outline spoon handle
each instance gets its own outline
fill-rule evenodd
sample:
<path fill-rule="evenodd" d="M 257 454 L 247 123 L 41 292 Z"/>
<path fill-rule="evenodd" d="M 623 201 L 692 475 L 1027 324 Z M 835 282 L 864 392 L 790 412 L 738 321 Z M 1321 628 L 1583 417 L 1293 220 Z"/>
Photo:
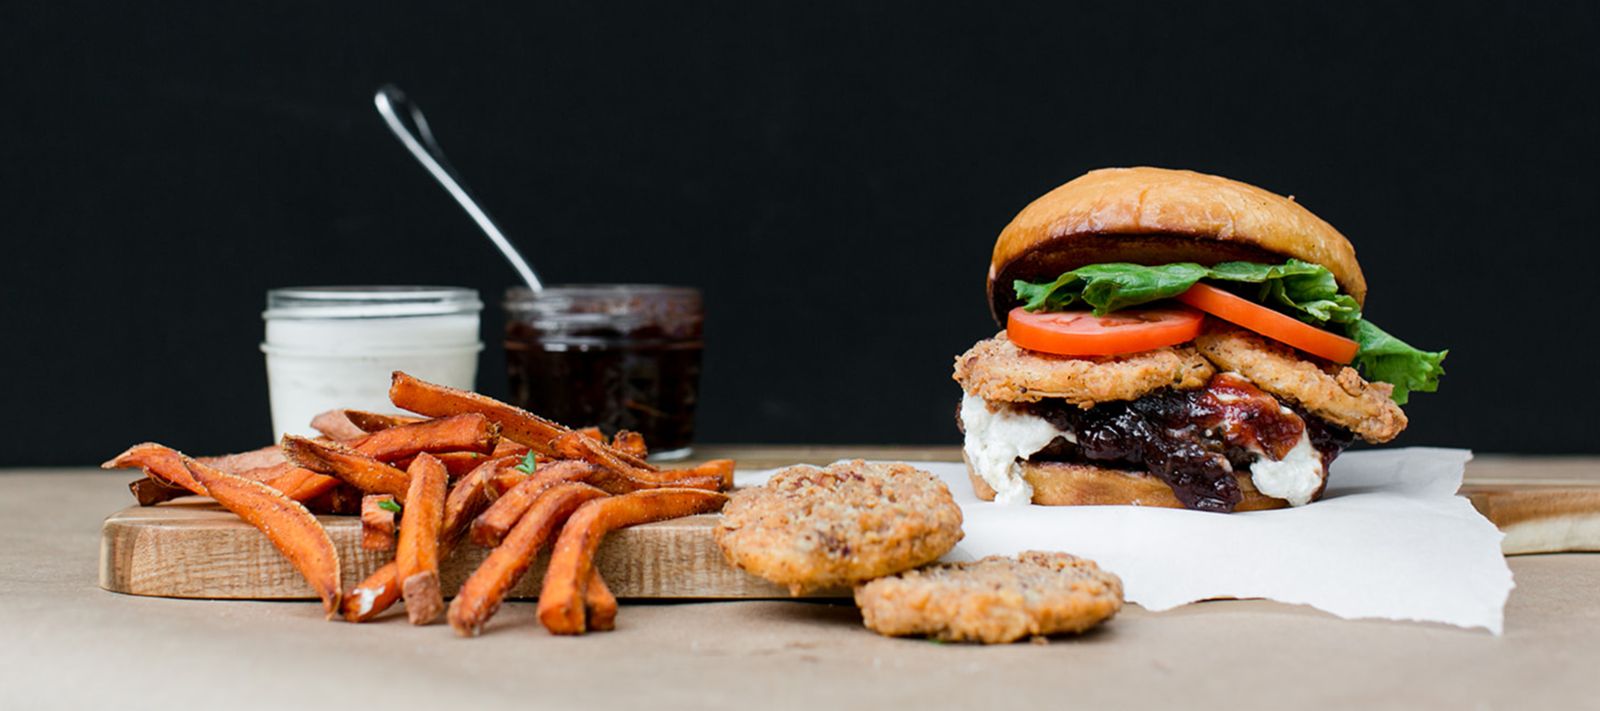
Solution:
<path fill-rule="evenodd" d="M 532 291 L 542 291 L 542 283 L 529 264 L 502 232 L 494 221 L 479 204 L 448 162 L 436 141 L 421 110 L 394 85 L 384 85 L 377 90 L 373 98 L 376 107 L 390 129 L 405 147 L 456 200 L 504 255 Z M 409 117 L 416 130 L 407 125 L 403 117 Z"/>

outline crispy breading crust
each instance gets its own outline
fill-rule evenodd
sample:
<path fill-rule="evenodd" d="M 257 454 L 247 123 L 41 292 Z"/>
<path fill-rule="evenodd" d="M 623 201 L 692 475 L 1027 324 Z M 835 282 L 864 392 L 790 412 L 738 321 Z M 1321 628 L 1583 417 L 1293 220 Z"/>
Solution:
<path fill-rule="evenodd" d="M 856 589 L 855 598 L 867 627 L 888 636 L 923 635 L 946 641 L 975 641 L 990 644 L 1011 642 L 1025 637 L 1081 632 L 1115 615 L 1122 606 L 1122 584 L 1116 575 L 1100 570 L 1094 562 L 1062 553 L 1027 551 L 1014 558 L 994 555 L 975 562 L 936 565 L 873 581 Z"/>
<path fill-rule="evenodd" d="M 929 563 L 950 550 L 962 538 L 962 514 L 945 484 L 933 475 L 905 464 L 870 464 L 857 460 L 819 468 L 803 464 L 776 472 L 766 485 L 734 492 L 713 535 L 730 564 L 787 587 L 793 593 L 854 584 Z"/>
<path fill-rule="evenodd" d="M 1023 349 L 1011 343 L 1003 330 L 993 338 L 981 341 L 956 359 L 954 377 L 965 391 L 990 401 L 1033 402 L 1048 398 L 1060 398 L 1086 409 L 1100 402 L 1133 400 L 1161 388 L 1191 389 L 1203 386 L 1215 372 L 1211 364 L 1190 346 L 1172 347 L 1119 356 L 1089 357 L 1057 356 Z"/>
<path fill-rule="evenodd" d="M 1240 329 L 1215 325 L 1195 340 L 1200 352 L 1222 369 L 1237 372 L 1262 389 L 1300 406 L 1330 422 L 1348 428 L 1367 442 L 1382 443 L 1393 439 L 1409 424 L 1406 415 L 1391 398 L 1392 384 L 1366 382 L 1353 368 L 1331 365 L 1324 367 L 1307 360 L 1289 348 Z"/>

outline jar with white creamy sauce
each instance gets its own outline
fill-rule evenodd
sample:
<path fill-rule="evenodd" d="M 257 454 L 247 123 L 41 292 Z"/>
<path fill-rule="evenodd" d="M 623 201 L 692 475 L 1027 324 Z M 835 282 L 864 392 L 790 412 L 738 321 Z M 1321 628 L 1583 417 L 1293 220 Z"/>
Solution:
<path fill-rule="evenodd" d="M 479 323 L 482 305 L 476 290 L 454 287 L 366 286 L 362 287 L 298 287 L 269 290 L 264 317 L 266 336 L 261 348 L 265 355 L 275 441 L 287 433 L 301 434 L 310 431 L 309 423 L 316 414 L 339 407 L 393 412 L 388 396 L 391 372 L 399 369 L 425 380 L 463 389 L 474 389 L 479 352 L 483 349 Z"/>

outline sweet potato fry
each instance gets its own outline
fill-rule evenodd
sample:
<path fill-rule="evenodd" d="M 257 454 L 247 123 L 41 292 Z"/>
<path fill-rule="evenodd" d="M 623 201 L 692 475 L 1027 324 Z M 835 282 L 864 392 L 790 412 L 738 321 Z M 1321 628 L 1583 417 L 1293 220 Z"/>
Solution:
<path fill-rule="evenodd" d="M 396 562 L 391 561 L 372 573 L 346 596 L 342 606 L 345 619 L 352 623 L 368 621 L 392 606 L 402 595 L 401 587 L 397 580 L 398 567 Z"/>
<path fill-rule="evenodd" d="M 605 442 L 602 430 L 597 426 L 586 426 L 588 427 L 576 428 L 576 432 L 596 441 Z"/>
<path fill-rule="evenodd" d="M 360 515 L 361 501 L 365 493 L 351 485 L 337 480 L 335 486 L 326 493 L 306 501 L 305 506 L 315 512 L 322 512 L 339 515 Z"/>
<path fill-rule="evenodd" d="M 280 475 L 264 482 L 270 486 L 283 492 L 291 498 L 302 503 L 312 501 L 329 493 L 341 483 L 339 479 L 318 473 L 302 467 L 290 465 L 288 469 Z"/>
<path fill-rule="evenodd" d="M 147 475 L 128 483 L 129 489 L 140 506 L 151 506 L 180 497 L 194 495 L 187 489 L 171 485 Z"/>
<path fill-rule="evenodd" d="M 389 462 L 412 457 L 421 452 L 437 454 L 444 452 L 469 452 L 487 454 L 493 451 L 499 440 L 499 427 L 481 415 L 475 413 L 448 417 L 392 427 L 368 434 L 350 443 L 351 448 L 380 461 Z"/>
<path fill-rule="evenodd" d="M 717 459 L 708 461 L 689 469 L 681 470 L 666 470 L 655 473 L 650 479 L 662 483 L 677 481 L 696 481 L 706 478 L 715 479 L 718 483 L 718 490 L 728 491 L 733 488 L 736 461 L 729 459 Z M 701 488 L 696 485 L 689 488 Z"/>
<path fill-rule="evenodd" d="M 269 484 L 294 471 L 302 469 L 285 460 L 277 464 L 264 467 L 252 468 L 239 471 L 220 470 L 226 473 L 234 474 L 242 478 Z M 205 464 L 205 458 L 197 458 L 196 461 Z"/>
<path fill-rule="evenodd" d="M 360 518 L 362 526 L 361 547 L 365 550 L 379 551 L 392 549 L 395 545 L 396 527 L 395 512 L 391 507 L 397 507 L 394 497 L 387 495 L 367 495 L 362 498 Z"/>
<path fill-rule="evenodd" d="M 425 453 L 417 456 L 409 471 L 410 481 L 400 528 L 396 554 L 397 572 L 410 621 L 415 625 L 424 625 L 436 618 L 444 609 L 439 577 L 439 541 L 446 495 L 447 473 L 437 459 Z"/>
<path fill-rule="evenodd" d="M 275 446 L 269 446 L 246 452 L 214 456 L 196 457 L 196 460 L 222 472 L 244 476 L 250 470 L 262 469 L 284 464 L 286 460 L 280 450 Z"/>
<path fill-rule="evenodd" d="M 611 446 L 615 450 L 641 459 L 647 456 L 648 450 L 643 435 L 637 432 L 626 430 L 620 430 L 613 436 Z"/>
<path fill-rule="evenodd" d="M 618 602 L 604 581 L 597 567 L 593 572 L 585 591 L 585 606 L 588 629 L 598 631 L 612 631 L 615 627 L 615 621 L 618 611 Z"/>
<path fill-rule="evenodd" d="M 394 371 L 389 399 L 397 406 L 410 411 L 434 417 L 440 417 L 468 413 L 479 413 L 500 425 L 502 436 L 527 446 L 534 451 L 547 456 L 554 454 L 550 447 L 551 441 L 572 430 L 562 425 L 516 407 L 485 396 L 423 381 L 400 371 Z M 618 452 L 611 452 L 631 466 L 652 471 L 656 468 L 640 459 Z M 611 449 L 601 442 L 600 447 Z"/>
<path fill-rule="evenodd" d="M 489 460 L 457 481 L 446 498 L 442 520 L 439 545 L 439 558 L 445 559 L 466 531 L 467 526 L 490 502 L 487 489 L 492 474 L 501 467 L 510 467 L 515 461 Z M 393 561 L 377 570 L 352 591 L 345 601 L 344 614 L 347 621 L 354 622 L 368 621 L 386 610 L 401 598 L 402 590 L 397 578 L 397 565 Z"/>
<path fill-rule="evenodd" d="M 318 441 L 293 435 L 285 435 L 280 446 L 291 462 L 310 470 L 335 476 L 368 494 L 391 494 L 404 504 L 410 479 L 407 473 L 340 444 Z"/>
<path fill-rule="evenodd" d="M 367 433 L 371 433 L 403 425 L 418 423 L 424 421 L 424 418 L 393 414 L 385 414 L 359 410 L 347 409 L 342 411 L 346 419 L 357 428 Z"/>
<path fill-rule="evenodd" d="M 192 460 L 182 462 L 192 478 L 205 488 L 218 503 L 264 533 L 273 544 L 305 578 L 322 599 L 327 616 L 331 619 L 341 605 L 341 577 L 339 560 L 333 542 L 316 518 L 302 505 L 269 486 L 216 470 Z"/>
<path fill-rule="evenodd" d="M 584 601 L 594 569 L 594 554 L 605 534 L 618 528 L 719 510 L 726 503 L 727 495 L 696 489 L 665 488 L 642 491 L 588 502 L 572 515 L 564 527 L 554 548 L 539 597 L 537 612 L 541 622 L 552 634 L 581 634 L 586 631 Z"/>
<path fill-rule="evenodd" d="M 714 491 L 731 489 L 734 463 L 730 460 L 716 460 L 688 470 L 664 471 L 637 468 L 615 455 L 614 451 L 599 443 L 573 432 L 558 436 L 551 444 L 558 457 L 586 461 L 609 473 L 603 484 L 600 480 L 592 482 L 613 494 L 653 488 L 696 488 Z"/>
<path fill-rule="evenodd" d="M 445 557 L 466 533 L 472 521 L 487 509 L 493 500 L 490 495 L 489 488 L 493 476 L 503 469 L 513 467 L 517 460 L 509 458 L 488 460 L 456 481 L 446 498 L 440 536 L 441 558 Z"/>
<path fill-rule="evenodd" d="M 486 493 L 491 503 L 497 500 L 520 484 L 528 479 L 531 475 L 513 466 L 509 466 L 500 469 L 491 474 L 486 489 Z"/>
<path fill-rule="evenodd" d="M 221 470 L 227 473 L 233 473 L 248 479 L 270 484 L 274 481 L 283 477 L 300 468 L 283 458 L 279 464 L 239 471 Z M 204 458 L 196 459 L 202 463 L 206 463 Z"/>
<path fill-rule="evenodd" d="M 147 506 L 191 494 L 208 495 L 184 466 L 184 461 L 195 461 L 204 465 L 204 460 L 190 458 L 178 451 L 155 443 L 143 443 L 130 448 L 115 458 L 103 464 L 102 468 L 142 468 L 151 484 L 130 483 L 130 490 L 141 504 Z M 298 471 L 298 478 L 292 478 L 295 484 L 304 484 L 304 476 L 312 473 L 295 469 L 291 464 L 282 464 L 233 472 L 217 469 L 249 480 L 263 482 L 288 494 L 297 501 L 304 503 L 327 489 L 308 489 L 301 491 L 285 491 L 286 487 L 278 483 Z M 231 457 L 246 455 L 225 455 Z"/>
<path fill-rule="evenodd" d="M 526 455 L 531 450 L 527 446 L 502 437 L 495 449 L 489 456 L 496 458 L 513 456 L 520 459 Z"/>
<path fill-rule="evenodd" d="M 441 452 L 433 454 L 445 467 L 452 480 L 464 475 L 471 471 L 489 459 L 499 458 L 492 454 L 487 455 L 475 452 Z M 414 458 L 409 457 L 394 461 L 391 465 L 403 470 L 409 467 Z"/>
<path fill-rule="evenodd" d="M 493 458 L 492 454 L 487 455 L 476 452 L 443 452 L 434 455 L 445 467 L 452 480 L 456 479 L 472 471 L 485 462 Z"/>
<path fill-rule="evenodd" d="M 460 636 L 476 636 L 501 603 L 507 591 L 514 586 L 531 565 L 539 549 L 555 530 L 576 510 L 587 501 L 606 496 L 603 491 L 581 483 L 569 482 L 557 484 L 544 491 L 522 517 L 500 545 L 496 547 L 465 582 L 450 606 L 448 618 L 451 625 Z"/>
<path fill-rule="evenodd" d="M 183 488 L 192 493 L 204 496 L 209 495 L 205 489 L 192 475 L 184 465 L 187 455 L 166 446 L 150 442 L 145 442 L 131 447 L 100 466 L 105 469 L 132 468 L 141 468 L 151 477 L 167 485 Z"/>
<path fill-rule="evenodd" d="M 593 474 L 594 468 L 589 464 L 573 461 L 562 461 L 547 465 L 536 470 L 533 475 L 498 498 L 471 525 L 470 537 L 473 543 L 485 547 L 496 547 L 544 491 L 561 482 L 582 481 Z"/>
<path fill-rule="evenodd" d="M 587 461 L 600 467 L 621 473 L 631 473 L 634 468 L 620 457 L 617 451 L 601 446 L 603 444 L 576 432 L 563 433 L 551 441 L 551 446 L 555 457 Z"/>
<path fill-rule="evenodd" d="M 367 433 L 352 423 L 348 418 L 345 409 L 327 411 L 316 415 L 309 424 L 314 429 L 331 440 L 342 442 L 352 441 Z"/>

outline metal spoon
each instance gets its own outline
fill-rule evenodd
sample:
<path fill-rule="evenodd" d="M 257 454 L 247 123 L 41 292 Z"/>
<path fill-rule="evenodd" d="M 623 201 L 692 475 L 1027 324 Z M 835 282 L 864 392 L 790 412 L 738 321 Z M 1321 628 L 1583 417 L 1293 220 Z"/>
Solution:
<path fill-rule="evenodd" d="M 451 194 L 499 249 L 531 290 L 536 293 L 542 291 L 542 283 L 529 264 L 502 232 L 494 221 L 478 203 L 450 164 L 434 138 L 422 112 L 400 89 L 392 85 L 384 85 L 375 92 L 374 101 L 377 109 L 392 132 L 433 177 Z M 408 127 L 402 117 L 409 117 L 416 130 Z"/>

